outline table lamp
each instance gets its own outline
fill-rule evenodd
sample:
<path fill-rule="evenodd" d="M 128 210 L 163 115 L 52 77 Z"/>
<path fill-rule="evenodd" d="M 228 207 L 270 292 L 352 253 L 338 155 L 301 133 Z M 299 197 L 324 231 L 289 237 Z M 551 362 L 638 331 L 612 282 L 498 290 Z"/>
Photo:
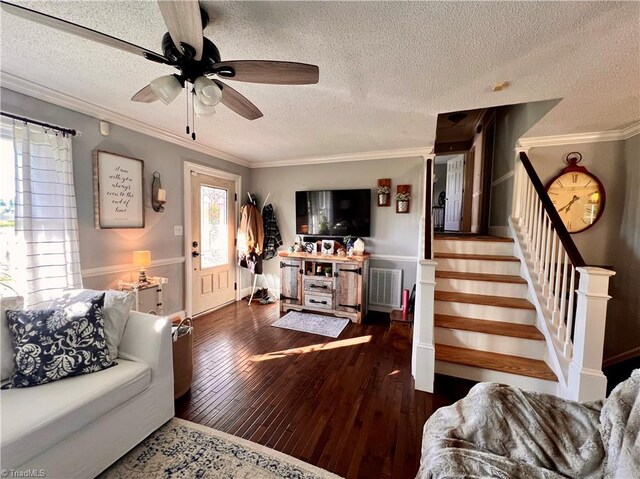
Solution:
<path fill-rule="evenodd" d="M 149 282 L 146 275 L 145 267 L 151 264 L 151 256 L 150 251 L 145 250 L 133 251 L 133 261 L 135 265 L 140 267 L 138 281 L 140 283 L 147 283 Z"/>

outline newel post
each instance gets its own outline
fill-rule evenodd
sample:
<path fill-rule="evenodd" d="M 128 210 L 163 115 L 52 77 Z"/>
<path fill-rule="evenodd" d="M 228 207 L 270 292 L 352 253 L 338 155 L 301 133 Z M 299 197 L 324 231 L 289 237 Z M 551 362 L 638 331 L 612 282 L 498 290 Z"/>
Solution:
<path fill-rule="evenodd" d="M 417 266 L 417 278 L 412 349 L 412 374 L 415 380 L 415 388 L 422 391 L 433 392 L 435 365 L 434 330 L 435 268 L 437 263 L 433 261 L 433 233 L 432 210 L 433 180 L 434 154 L 424 154 L 424 194 L 421 235 L 419 250 L 421 254 Z"/>
<path fill-rule="evenodd" d="M 608 294 L 609 279 L 616 272 L 596 267 L 579 267 L 575 269 L 580 273 L 579 286 L 577 292 L 577 301 L 573 342 L 573 357 L 569 366 L 568 387 L 569 399 L 581 401 L 591 401 L 606 398 L 606 390 L 607 380 L 602 371 L 602 364 L 606 318 L 607 302 L 611 298 Z"/>

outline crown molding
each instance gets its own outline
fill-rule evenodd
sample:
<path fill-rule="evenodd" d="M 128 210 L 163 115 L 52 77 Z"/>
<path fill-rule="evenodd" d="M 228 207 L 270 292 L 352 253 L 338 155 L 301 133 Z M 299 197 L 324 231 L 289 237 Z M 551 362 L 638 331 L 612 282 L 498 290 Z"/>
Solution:
<path fill-rule="evenodd" d="M 366 152 L 342 154 L 316 157 L 310 157 L 286 160 L 280 160 L 264 162 L 252 162 L 251 168 L 263 168 L 292 166 L 333 163 L 376 160 L 383 159 L 395 159 L 404 158 L 427 157 L 432 156 L 433 146 L 425 146 L 423 147 L 389 150 L 370 151 Z"/>
<path fill-rule="evenodd" d="M 162 129 L 131 118 L 108 109 L 49 88 L 3 71 L 1 77 L 1 86 L 22 94 L 82 113 L 149 136 L 227 161 L 246 167 L 251 167 L 251 162 L 236 156 L 196 142 Z"/>
<path fill-rule="evenodd" d="M 640 121 L 623 129 L 598 132 L 594 132 L 574 134 L 539 137 L 520 138 L 518 141 L 518 146 L 526 150 L 536 147 L 540 147 L 564 145 L 588 143 L 611 141 L 620 141 L 625 140 L 640 134 Z"/>

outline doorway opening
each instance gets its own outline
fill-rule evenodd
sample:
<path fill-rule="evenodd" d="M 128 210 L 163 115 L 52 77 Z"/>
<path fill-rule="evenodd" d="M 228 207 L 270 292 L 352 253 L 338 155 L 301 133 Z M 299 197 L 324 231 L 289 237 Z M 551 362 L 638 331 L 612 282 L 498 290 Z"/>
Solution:
<path fill-rule="evenodd" d="M 489 227 L 490 194 L 495 135 L 495 110 L 491 108 L 444 113 L 438 116 L 436 133 L 433 196 L 433 215 L 435 232 L 479 234 L 487 234 Z"/>

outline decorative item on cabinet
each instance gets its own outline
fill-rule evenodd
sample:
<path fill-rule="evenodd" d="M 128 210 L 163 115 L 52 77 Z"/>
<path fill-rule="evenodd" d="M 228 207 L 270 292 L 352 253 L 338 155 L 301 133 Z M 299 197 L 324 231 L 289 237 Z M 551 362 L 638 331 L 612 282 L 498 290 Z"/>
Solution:
<path fill-rule="evenodd" d="M 330 255 L 334 253 L 334 241 L 332 240 L 322 240 L 321 254 L 325 254 Z"/>
<path fill-rule="evenodd" d="M 353 253 L 357 256 L 361 256 L 364 254 L 365 248 L 364 241 L 360 238 L 359 238 L 354 242 L 353 249 Z"/>
<path fill-rule="evenodd" d="M 390 206 L 390 195 L 391 179 L 378 179 L 377 198 L 377 205 L 380 207 L 386 207 Z"/>
<path fill-rule="evenodd" d="M 166 190 L 162 188 L 160 177 L 160 173 L 156 170 L 153 174 L 152 189 L 152 207 L 154 211 L 159 212 L 164 212 L 164 206 L 163 206 L 166 202 Z"/>
<path fill-rule="evenodd" d="M 396 202 L 396 213 L 409 213 L 410 208 L 411 190 L 411 185 L 397 185 L 397 192 L 395 196 Z"/>
<path fill-rule="evenodd" d="M 306 253 L 313 254 L 317 253 L 317 244 L 314 242 L 306 242 L 304 248 Z"/>

